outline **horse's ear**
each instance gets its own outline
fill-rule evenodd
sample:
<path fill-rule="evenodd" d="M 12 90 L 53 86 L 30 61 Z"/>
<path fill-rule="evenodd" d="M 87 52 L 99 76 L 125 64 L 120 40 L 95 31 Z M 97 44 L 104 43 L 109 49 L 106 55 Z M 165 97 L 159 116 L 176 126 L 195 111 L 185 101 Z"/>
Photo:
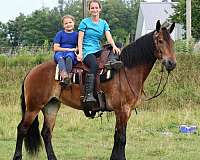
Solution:
<path fill-rule="evenodd" d="M 156 24 L 156 31 L 159 32 L 161 27 L 160 20 L 158 20 Z"/>
<path fill-rule="evenodd" d="M 174 21 L 168 30 L 170 34 L 171 34 L 174 29 L 175 25 L 175 23 Z"/>

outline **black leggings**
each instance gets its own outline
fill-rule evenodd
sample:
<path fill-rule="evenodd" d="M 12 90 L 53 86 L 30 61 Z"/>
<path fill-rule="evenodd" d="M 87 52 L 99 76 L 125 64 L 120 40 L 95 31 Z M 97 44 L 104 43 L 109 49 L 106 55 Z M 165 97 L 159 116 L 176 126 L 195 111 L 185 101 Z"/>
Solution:
<path fill-rule="evenodd" d="M 100 56 L 102 51 L 100 51 L 96 52 L 97 53 L 87 55 L 84 59 L 83 62 L 85 64 L 89 67 L 89 74 L 93 74 L 96 75 L 98 67 L 98 65 L 96 59 L 97 58 Z"/>

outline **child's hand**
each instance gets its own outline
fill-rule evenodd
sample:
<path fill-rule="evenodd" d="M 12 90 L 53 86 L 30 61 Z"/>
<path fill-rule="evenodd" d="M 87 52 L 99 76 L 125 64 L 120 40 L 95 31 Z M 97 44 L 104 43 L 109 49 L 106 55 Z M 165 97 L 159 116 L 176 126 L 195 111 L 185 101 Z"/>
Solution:
<path fill-rule="evenodd" d="M 82 54 L 79 53 L 77 56 L 77 60 L 81 62 L 82 62 L 83 58 Z"/>
<path fill-rule="evenodd" d="M 76 52 L 76 48 L 72 48 L 71 51 Z"/>
<path fill-rule="evenodd" d="M 75 48 L 75 52 L 78 52 L 78 48 Z"/>

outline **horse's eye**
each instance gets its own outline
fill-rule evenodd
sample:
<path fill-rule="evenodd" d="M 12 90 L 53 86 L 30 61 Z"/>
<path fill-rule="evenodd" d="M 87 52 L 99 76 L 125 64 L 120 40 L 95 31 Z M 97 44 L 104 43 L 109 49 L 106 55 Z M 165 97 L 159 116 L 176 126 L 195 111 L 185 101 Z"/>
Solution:
<path fill-rule="evenodd" d="M 162 45 L 163 41 L 164 40 L 159 40 L 159 44 L 160 42 Z"/>

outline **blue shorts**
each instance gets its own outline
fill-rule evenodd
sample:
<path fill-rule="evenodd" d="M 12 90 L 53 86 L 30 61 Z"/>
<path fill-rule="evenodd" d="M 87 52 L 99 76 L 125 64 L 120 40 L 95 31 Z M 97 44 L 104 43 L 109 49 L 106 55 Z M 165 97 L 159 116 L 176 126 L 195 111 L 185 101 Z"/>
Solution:
<path fill-rule="evenodd" d="M 77 62 L 77 58 L 75 53 L 71 51 L 64 52 L 60 51 L 56 51 L 58 52 L 55 52 L 54 56 L 54 60 L 55 60 L 57 64 L 59 62 L 57 61 L 61 58 L 65 58 L 64 59 L 68 57 L 70 57 L 72 60 L 74 66 Z"/>

